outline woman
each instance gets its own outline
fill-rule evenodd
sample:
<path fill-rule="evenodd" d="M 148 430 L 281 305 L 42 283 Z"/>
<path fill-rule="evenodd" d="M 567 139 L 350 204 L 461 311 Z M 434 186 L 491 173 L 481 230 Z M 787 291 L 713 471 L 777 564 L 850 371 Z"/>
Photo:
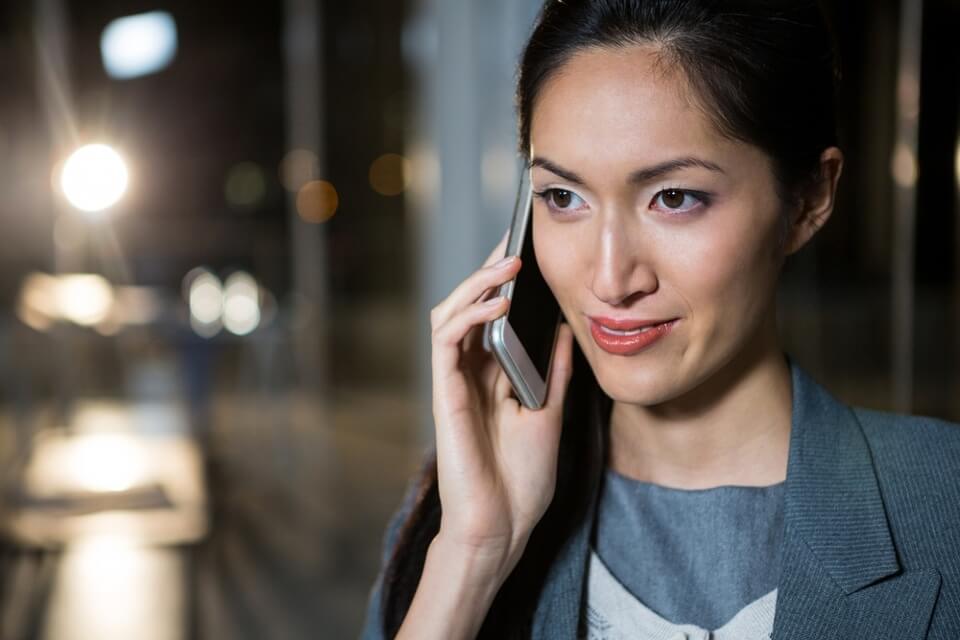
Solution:
<path fill-rule="evenodd" d="M 482 325 L 507 311 L 493 292 L 523 267 L 516 260 L 495 262 L 505 245 L 431 312 L 436 450 L 387 529 L 383 570 L 371 594 L 364 638 L 860 638 L 960 638 L 960 428 L 943 422 L 849 408 L 835 400 L 782 353 L 776 331 L 775 286 L 784 260 L 807 243 L 830 217 L 844 156 L 836 145 L 834 106 L 837 79 L 831 36 L 816 2 L 797 0 L 549 0 L 522 56 L 518 93 L 521 146 L 529 161 L 535 198 L 533 232 L 538 263 L 564 314 L 545 409 L 531 412 L 519 406 L 503 373 L 479 343 Z"/>

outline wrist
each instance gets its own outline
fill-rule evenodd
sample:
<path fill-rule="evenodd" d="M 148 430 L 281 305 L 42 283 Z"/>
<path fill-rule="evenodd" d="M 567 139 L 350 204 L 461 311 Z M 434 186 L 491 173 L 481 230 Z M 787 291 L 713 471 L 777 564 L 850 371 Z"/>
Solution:
<path fill-rule="evenodd" d="M 436 547 L 436 554 L 458 565 L 466 575 L 476 576 L 484 580 L 495 579 L 498 587 L 506 580 L 524 551 L 529 535 L 506 542 L 498 542 L 483 544 L 465 542 L 450 535 L 448 535 L 442 527 L 431 543 L 431 549 Z"/>
<path fill-rule="evenodd" d="M 441 530 L 433 539 L 428 550 L 428 562 L 431 557 L 436 563 L 454 571 L 456 576 L 465 584 L 474 583 L 488 585 L 492 583 L 498 588 L 506 576 L 502 575 L 508 562 L 507 550 L 496 546 L 481 546 L 461 543 L 445 535 Z"/>
<path fill-rule="evenodd" d="M 431 542 L 428 548 L 421 579 L 407 615 L 397 635 L 398 640 L 422 639 L 470 639 L 476 636 L 499 589 L 506 577 L 503 573 L 503 559 L 501 554 L 482 548 L 459 545 L 438 534 Z"/>

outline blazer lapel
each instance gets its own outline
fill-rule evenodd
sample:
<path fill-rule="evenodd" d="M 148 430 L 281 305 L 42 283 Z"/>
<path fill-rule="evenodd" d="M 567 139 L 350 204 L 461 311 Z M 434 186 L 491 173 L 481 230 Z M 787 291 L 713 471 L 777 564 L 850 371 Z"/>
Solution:
<path fill-rule="evenodd" d="M 875 640 L 879 638 L 918 640 L 925 638 L 942 579 L 935 569 L 902 570 L 889 528 L 868 444 L 853 411 L 830 395 L 791 361 L 793 388 L 792 427 L 785 493 L 785 528 L 783 557 L 772 640 Z M 599 478 L 586 516 L 565 543 L 550 570 L 537 604 L 531 637 L 539 640 L 576 639 L 583 597 L 590 539 L 599 488 Z"/>
<path fill-rule="evenodd" d="M 591 538 L 602 478 L 602 471 L 586 480 L 590 485 L 587 489 L 587 507 L 560 548 L 554 562 L 550 564 L 544 584 L 538 599 L 533 617 L 530 637 L 536 640 L 578 639 L 585 601 L 586 572 L 589 558 Z M 593 444 L 605 458 L 605 442 L 604 431 L 609 419 L 609 403 L 602 402 L 599 387 L 595 387 L 591 405 L 591 428 L 586 437 L 594 439 Z"/>
<path fill-rule="evenodd" d="M 556 562 L 551 566 L 533 618 L 533 627 L 531 637 L 537 640 L 573 639 L 578 637 L 578 628 L 585 589 L 586 571 L 590 548 L 589 544 L 595 506 L 595 497 L 588 511 L 589 515 L 566 541 Z"/>
<path fill-rule="evenodd" d="M 888 524 L 868 444 L 853 411 L 833 397 L 791 362 L 793 385 L 792 430 L 785 493 L 785 531 L 782 569 L 772 639 L 812 638 L 845 640 L 885 638 L 924 639 L 940 586 L 940 575 L 934 568 L 902 571 Z"/>

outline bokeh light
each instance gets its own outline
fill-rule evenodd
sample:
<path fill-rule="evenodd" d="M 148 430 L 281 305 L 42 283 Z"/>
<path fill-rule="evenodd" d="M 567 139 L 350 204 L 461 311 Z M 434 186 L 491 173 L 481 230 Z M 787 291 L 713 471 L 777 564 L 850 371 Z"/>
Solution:
<path fill-rule="evenodd" d="M 161 294 L 155 289 L 147 286 L 115 286 L 98 274 L 65 274 L 57 276 L 44 273 L 31 273 L 24 278 L 16 305 L 17 316 L 25 324 L 38 331 L 46 331 L 56 323 L 64 321 L 86 327 L 91 327 L 103 335 L 116 335 L 123 327 L 148 325 L 160 318 L 163 305 Z"/>
<path fill-rule="evenodd" d="M 903 117 L 911 121 L 915 121 L 919 118 L 920 100 L 920 79 L 917 73 L 912 70 L 902 70 L 897 79 L 897 101 Z"/>
<path fill-rule="evenodd" d="M 319 159 L 314 152 L 303 149 L 293 149 L 286 154 L 281 162 L 279 173 L 281 182 L 288 191 L 296 193 L 307 183 L 319 177 Z"/>
<path fill-rule="evenodd" d="M 117 79 L 127 79 L 156 72 L 168 66 L 175 57 L 177 49 L 177 30 L 175 21 L 169 13 L 162 11 L 154 11 L 116 19 L 109 23 L 102 33 L 100 45 L 104 68 L 111 77 Z"/>
<path fill-rule="evenodd" d="M 232 274 L 226 281 L 223 300 L 223 323 L 226 329 L 232 333 L 239 336 L 247 335 L 255 330 L 260 323 L 261 313 L 259 297 L 259 286 L 254 278 L 246 272 L 239 271 Z"/>
<path fill-rule="evenodd" d="M 441 179 L 441 168 L 436 148 L 431 145 L 422 142 L 411 144 L 408 157 L 411 167 L 409 190 L 412 197 L 423 202 L 427 201 L 438 193 Z"/>
<path fill-rule="evenodd" d="M 891 173 L 897 185 L 903 188 L 910 188 L 916 185 L 918 173 L 917 161 L 913 151 L 906 144 L 900 143 L 896 145 L 892 158 Z"/>
<path fill-rule="evenodd" d="M 409 161 L 401 155 L 393 153 L 387 153 L 377 158 L 370 167 L 369 176 L 370 185 L 377 193 L 387 196 L 395 196 L 404 192 L 408 188 L 410 172 Z"/>
<path fill-rule="evenodd" d="M 960 188 L 960 138 L 959 136 L 956 145 L 954 162 L 956 183 Z"/>
<path fill-rule="evenodd" d="M 58 295 L 58 280 L 52 275 L 41 273 L 34 273 L 27 276 L 22 284 L 18 308 L 18 315 L 24 323 L 38 330 L 46 330 L 60 317 L 60 307 Z"/>
<path fill-rule="evenodd" d="M 482 159 L 482 173 L 484 186 L 486 191 L 499 197 L 509 198 L 515 188 L 519 166 L 517 155 L 510 147 L 502 145 L 495 145 L 485 150 Z"/>
<path fill-rule="evenodd" d="M 105 144 L 90 144 L 77 149 L 63 165 L 60 180 L 62 191 L 69 202 L 78 209 L 89 212 L 101 211 L 114 205 L 121 199 L 128 187 L 129 175 L 125 161 L 115 150 Z"/>
<path fill-rule="evenodd" d="M 242 162 L 235 165 L 229 170 L 225 181 L 224 194 L 227 201 L 231 206 L 240 209 L 251 209 L 261 204 L 266 195 L 266 179 L 263 171 L 257 164 L 250 162 Z"/>
<path fill-rule="evenodd" d="M 71 540 L 58 555 L 57 569 L 51 578 L 47 606 L 49 612 L 43 627 L 43 638 L 94 638 L 101 640 L 136 638 L 143 640 L 170 640 L 184 637 L 184 617 L 187 605 L 181 585 L 187 580 L 184 561 L 176 548 L 146 544 L 135 536 L 122 532 L 110 532 Z M 133 518 L 132 512 L 116 512 L 120 524 L 124 516 Z"/>
<path fill-rule="evenodd" d="M 335 213 L 339 204 L 339 197 L 337 191 L 331 183 L 321 180 L 307 182 L 299 191 L 296 200 L 296 208 L 300 217 L 307 222 L 314 223 L 321 223 L 331 218 Z"/>
<path fill-rule="evenodd" d="M 189 306 L 191 326 L 198 335 L 209 338 L 217 334 L 220 330 L 222 325 L 223 301 L 223 287 L 219 278 L 204 268 L 199 268 L 189 272 L 184 281 L 187 298 Z"/>
<path fill-rule="evenodd" d="M 92 491 L 124 491 L 145 480 L 147 467 L 142 446 L 131 435 L 121 434 L 99 433 L 79 437 L 75 440 L 72 454 L 69 459 L 71 473 L 77 486 Z"/>
<path fill-rule="evenodd" d="M 61 316 L 70 321 L 83 326 L 93 326 L 105 320 L 110 313 L 114 300 L 114 296 L 112 288 L 108 281 L 101 276 L 93 274 L 71 274 L 60 277 L 58 284 L 58 298 Z"/>
<path fill-rule="evenodd" d="M 68 274 L 57 277 L 41 273 L 34 273 L 25 278 L 21 290 L 18 313 L 23 321 L 30 326 L 39 329 L 47 328 L 56 320 L 66 320 L 82 326 L 93 326 L 103 321 L 110 315 L 114 302 L 114 292 L 112 286 L 101 276 L 94 274 Z"/>

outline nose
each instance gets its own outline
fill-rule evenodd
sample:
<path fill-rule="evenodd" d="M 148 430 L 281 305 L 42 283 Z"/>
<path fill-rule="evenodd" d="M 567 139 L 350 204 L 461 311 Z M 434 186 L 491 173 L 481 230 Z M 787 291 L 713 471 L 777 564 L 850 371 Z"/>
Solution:
<path fill-rule="evenodd" d="M 605 223 L 600 230 L 594 262 L 591 289 L 597 298 L 612 306 L 628 304 L 636 298 L 642 297 L 656 291 L 659 285 L 652 261 L 652 254 L 643 247 L 641 239 L 634 236 L 621 224 Z"/>

